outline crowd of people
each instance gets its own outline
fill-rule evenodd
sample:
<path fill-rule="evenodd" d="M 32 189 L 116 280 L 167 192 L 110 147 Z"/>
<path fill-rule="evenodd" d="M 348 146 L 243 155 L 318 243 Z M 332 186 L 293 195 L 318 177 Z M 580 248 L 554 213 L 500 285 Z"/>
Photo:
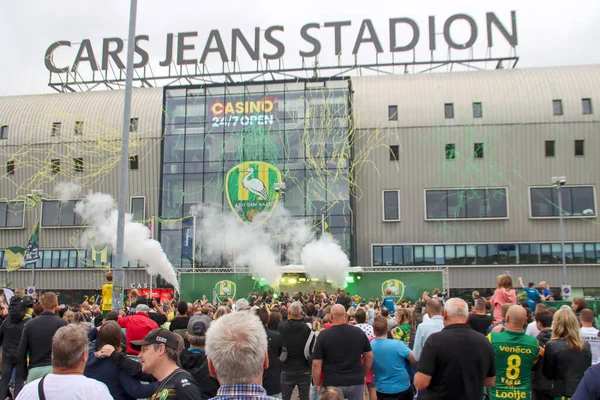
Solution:
<path fill-rule="evenodd" d="M 220 304 L 211 303 L 204 297 L 191 304 L 183 301 L 168 304 L 131 293 L 124 310 L 114 314 L 108 307 L 83 304 L 68 308 L 59 307 L 56 295 L 48 291 L 39 299 L 26 297 L 20 288 L 4 310 L 0 334 L 2 349 L 0 400 L 15 394 L 16 400 L 42 399 L 219 399 L 291 399 L 296 393 L 299 399 L 399 400 L 410 399 L 600 399 L 600 345 L 593 312 L 582 298 L 574 298 L 571 305 L 555 309 L 543 303 L 551 297 L 536 290 L 533 284 L 523 285 L 527 296 L 520 303 L 509 275 L 498 277 L 498 287 L 490 299 L 483 298 L 476 291 L 468 301 L 457 298 L 445 299 L 442 291 L 425 292 L 416 303 L 396 302 L 389 289 L 382 298 L 365 300 L 340 290 L 335 292 L 289 293 L 251 292 L 247 299 L 228 300 Z"/>

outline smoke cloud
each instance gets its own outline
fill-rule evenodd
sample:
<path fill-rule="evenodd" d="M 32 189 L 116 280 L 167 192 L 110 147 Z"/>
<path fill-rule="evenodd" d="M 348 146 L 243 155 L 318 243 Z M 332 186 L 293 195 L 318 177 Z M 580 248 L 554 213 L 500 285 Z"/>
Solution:
<path fill-rule="evenodd" d="M 54 191 L 57 197 L 57 199 L 63 202 L 70 200 L 77 199 L 81 188 L 79 184 L 75 182 L 66 181 L 58 183 L 55 187 Z"/>
<path fill-rule="evenodd" d="M 78 202 L 74 211 L 85 220 L 88 227 L 80 237 L 80 244 L 85 247 L 92 247 L 101 248 L 107 245 L 110 250 L 116 249 L 117 224 L 118 214 L 113 197 L 107 194 L 90 192 L 82 201 Z M 164 252 L 159 242 L 150 238 L 150 231 L 144 224 L 133 222 L 131 214 L 126 214 L 125 218 L 124 241 L 124 257 L 131 262 L 138 262 L 146 267 L 148 273 L 154 275 L 160 275 L 179 292 L 179 285 L 175 271 Z"/>
<path fill-rule="evenodd" d="M 338 286 L 343 287 L 350 263 L 346 255 L 331 236 L 325 235 L 317 240 L 314 232 L 304 219 L 291 217 L 288 211 L 280 205 L 273 213 L 262 213 L 256 216 L 251 224 L 244 223 L 229 210 L 225 211 L 220 207 L 208 204 L 193 206 L 191 211 L 197 218 L 197 230 L 196 234 L 197 252 L 196 260 L 201 261 L 203 265 L 218 267 L 224 265 L 233 268 L 249 268 L 254 275 L 263 278 L 271 285 L 277 285 L 280 277 L 279 267 L 283 264 L 288 265 L 302 262 L 308 275 L 312 277 L 332 280 Z M 280 254 L 284 256 L 281 261 Z"/>

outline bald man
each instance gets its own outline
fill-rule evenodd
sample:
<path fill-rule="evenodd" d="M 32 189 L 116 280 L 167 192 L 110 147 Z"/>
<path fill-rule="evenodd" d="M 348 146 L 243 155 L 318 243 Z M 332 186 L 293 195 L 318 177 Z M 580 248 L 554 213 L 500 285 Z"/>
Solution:
<path fill-rule="evenodd" d="M 337 304 L 331 308 L 331 321 L 333 326 L 321 332 L 318 337 L 313 355 L 312 374 L 314 382 L 318 392 L 324 387 L 334 386 L 340 389 L 347 400 L 363 400 L 365 379 L 372 366 L 373 356 L 368 338 L 361 329 L 347 324 L 346 317 L 346 311 L 343 305 Z M 325 372 L 321 383 L 321 371 Z M 361 356 L 364 356 L 364 365 L 361 361 Z"/>
<path fill-rule="evenodd" d="M 537 339 L 525 334 L 524 330 L 527 320 L 527 312 L 521 305 L 512 305 L 507 312 L 505 322 L 505 330 L 501 332 L 492 332 L 487 336 L 494 350 L 496 365 L 496 378 L 494 386 L 491 388 L 490 399 L 504 399 L 509 398 L 523 400 L 529 400 L 531 396 L 531 384 L 532 370 L 538 358 L 539 352 L 539 344 Z"/>

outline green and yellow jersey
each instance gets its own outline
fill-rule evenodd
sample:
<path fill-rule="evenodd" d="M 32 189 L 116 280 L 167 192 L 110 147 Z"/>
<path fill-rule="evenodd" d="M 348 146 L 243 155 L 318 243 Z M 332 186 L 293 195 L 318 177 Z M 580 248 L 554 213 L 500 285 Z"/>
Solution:
<path fill-rule="evenodd" d="M 493 348 L 495 354 L 496 368 L 496 380 L 494 386 L 490 391 L 490 399 L 530 400 L 531 396 L 531 387 L 532 369 L 537 361 L 539 353 L 539 344 L 536 338 L 525 334 L 524 332 L 517 332 L 506 330 L 500 332 L 492 332 L 487 336 Z"/>

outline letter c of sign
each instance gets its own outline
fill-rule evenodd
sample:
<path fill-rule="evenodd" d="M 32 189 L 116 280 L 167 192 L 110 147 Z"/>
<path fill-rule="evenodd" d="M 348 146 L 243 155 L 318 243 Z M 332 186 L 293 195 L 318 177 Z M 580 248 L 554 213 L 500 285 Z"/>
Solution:
<path fill-rule="evenodd" d="M 216 102 L 212 107 L 211 109 L 213 113 L 213 115 L 219 115 L 223 113 L 223 104 L 219 103 L 221 102 Z"/>
<path fill-rule="evenodd" d="M 71 47 L 71 41 L 58 41 L 51 44 L 46 51 L 44 59 L 45 65 L 47 69 L 51 72 L 56 73 L 63 73 L 68 72 L 69 68 L 68 66 L 63 68 L 59 68 L 55 66 L 53 59 L 53 53 L 55 49 L 61 46 L 66 46 Z"/>

